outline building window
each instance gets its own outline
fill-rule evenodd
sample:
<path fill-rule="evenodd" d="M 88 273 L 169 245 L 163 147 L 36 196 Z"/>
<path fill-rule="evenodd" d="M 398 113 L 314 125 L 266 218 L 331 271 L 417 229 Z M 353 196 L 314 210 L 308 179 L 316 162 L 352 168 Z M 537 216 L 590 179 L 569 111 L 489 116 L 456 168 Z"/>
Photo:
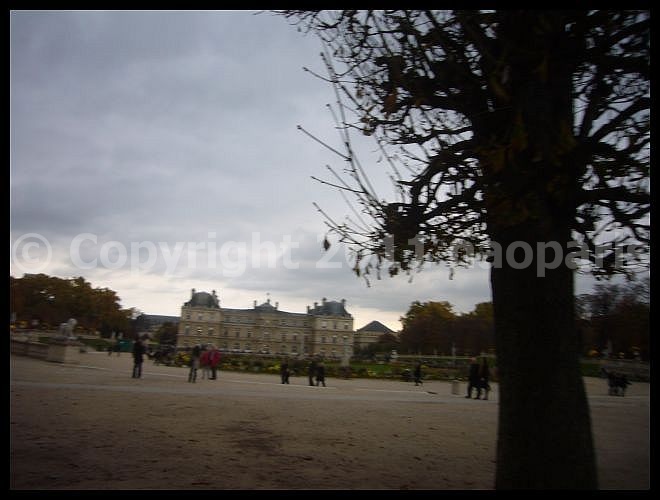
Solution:
<path fill-rule="evenodd" d="M 344 324 L 344 329 L 347 330 L 349 329 L 349 324 L 347 323 Z"/>
<path fill-rule="evenodd" d="M 240 336 L 240 330 L 236 330 L 235 335 L 236 338 L 239 338 Z"/>
<path fill-rule="evenodd" d="M 208 334 L 209 336 L 213 336 L 214 334 L 214 329 L 215 328 L 212 327 L 208 328 Z"/>
<path fill-rule="evenodd" d="M 321 337 L 321 343 L 325 344 L 324 343 L 326 342 L 326 338 L 325 337 Z"/>
<path fill-rule="evenodd" d="M 202 334 L 202 329 L 201 327 L 197 327 L 196 332 L 198 336 L 201 336 Z"/>
<path fill-rule="evenodd" d="M 226 328 L 224 331 L 224 336 L 227 337 L 228 337 L 228 331 Z"/>
<path fill-rule="evenodd" d="M 321 323 L 321 327 L 324 329 L 327 328 L 327 321 L 322 321 Z"/>
<path fill-rule="evenodd" d="M 185 319 L 190 320 L 191 316 L 190 312 L 187 312 L 185 316 Z"/>
<path fill-rule="evenodd" d="M 296 342 L 297 340 L 298 335 L 297 334 L 293 334 L 293 341 Z"/>
<path fill-rule="evenodd" d="M 248 330 L 247 333 L 247 338 L 251 338 L 252 332 Z"/>
<path fill-rule="evenodd" d="M 335 329 L 336 331 L 337 327 L 337 322 L 335 322 L 337 321 L 333 322 L 333 329 Z"/>
<path fill-rule="evenodd" d="M 201 321 L 205 318 L 204 317 L 203 313 L 199 313 L 198 316 L 198 320 Z"/>
<path fill-rule="evenodd" d="M 286 334 L 283 333 L 281 336 L 281 339 L 283 342 L 286 341 Z"/>
<path fill-rule="evenodd" d="M 337 343 L 337 337 L 336 335 L 332 337 L 332 341 L 334 345 L 335 344 Z"/>
<path fill-rule="evenodd" d="M 190 333 L 190 326 L 188 325 L 186 325 L 184 329 L 184 335 L 189 335 Z"/>

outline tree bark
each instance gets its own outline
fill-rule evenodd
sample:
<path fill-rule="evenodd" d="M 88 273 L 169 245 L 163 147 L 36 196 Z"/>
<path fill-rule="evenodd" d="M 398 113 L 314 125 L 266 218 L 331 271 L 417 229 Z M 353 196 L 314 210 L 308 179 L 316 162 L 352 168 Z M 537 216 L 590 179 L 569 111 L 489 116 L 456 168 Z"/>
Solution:
<path fill-rule="evenodd" d="M 597 489 L 596 463 L 592 439 L 590 413 L 579 365 L 579 340 L 574 320 L 573 283 L 575 272 L 563 263 L 555 269 L 546 269 L 544 277 L 538 277 L 536 243 L 531 239 L 529 229 L 508 232 L 507 241 L 500 240 L 504 253 L 501 266 L 493 265 L 491 276 L 499 381 L 499 422 L 497 444 L 496 489 Z M 506 248 L 515 241 L 527 241 L 535 251 L 531 265 L 521 269 L 514 268 L 506 257 Z M 567 237 L 558 240 L 565 250 Z M 522 255 L 517 255 L 518 262 L 523 262 Z"/>
<path fill-rule="evenodd" d="M 566 35 L 562 12 L 517 11 L 500 23 L 498 33 L 503 63 L 509 70 L 501 80 L 505 92 L 490 121 L 477 128 L 477 143 L 492 145 L 493 150 L 486 150 L 481 162 L 486 174 L 484 196 L 489 235 L 501 248 L 501 258 L 494 261 L 491 274 L 496 346 L 500 385 L 496 488 L 571 489 L 597 489 L 596 461 L 594 453 L 589 409 L 579 363 L 580 343 L 574 319 L 574 271 L 564 263 L 578 200 L 580 165 L 574 153 L 571 41 Z M 560 265 L 537 265 L 555 262 L 555 251 L 541 251 L 539 244 L 559 245 L 561 257 Z M 510 252 L 519 243 L 528 245 L 532 261 L 523 266 L 523 251 Z"/>

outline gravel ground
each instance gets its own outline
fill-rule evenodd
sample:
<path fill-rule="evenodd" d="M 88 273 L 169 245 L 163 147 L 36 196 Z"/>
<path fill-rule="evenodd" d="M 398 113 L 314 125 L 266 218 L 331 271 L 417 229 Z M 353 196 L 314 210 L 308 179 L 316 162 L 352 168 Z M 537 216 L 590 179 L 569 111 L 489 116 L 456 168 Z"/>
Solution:
<path fill-rule="evenodd" d="M 17 490 L 179 490 L 204 489 L 283 490 L 342 489 L 491 490 L 494 484 L 498 389 L 495 383 L 489 401 L 464 399 L 465 384 L 461 384 L 461 395 L 452 394 L 450 382 L 428 381 L 421 386 L 398 381 L 326 378 L 327 387 L 309 387 L 306 377 L 292 377 L 290 385 L 281 385 L 276 375 L 220 372 L 217 380 L 199 380 L 195 384 L 187 383 L 187 369 L 161 366 L 145 361 L 143 379 L 131 379 L 131 354 L 111 355 L 92 352 L 83 354 L 80 365 L 54 363 L 12 355 L 10 361 L 10 488 Z M 601 489 L 646 489 L 650 487 L 650 384 L 633 383 L 625 397 L 608 396 L 604 379 L 586 378 L 598 463 Z"/>

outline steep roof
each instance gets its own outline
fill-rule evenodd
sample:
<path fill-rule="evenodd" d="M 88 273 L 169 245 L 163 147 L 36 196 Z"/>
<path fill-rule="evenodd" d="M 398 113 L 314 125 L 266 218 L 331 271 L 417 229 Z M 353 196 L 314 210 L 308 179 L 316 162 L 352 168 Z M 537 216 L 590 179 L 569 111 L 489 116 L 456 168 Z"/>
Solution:
<path fill-rule="evenodd" d="M 356 333 L 365 332 L 379 332 L 383 334 L 395 334 L 395 332 L 383 324 L 377 321 L 372 321 L 363 327 L 357 330 Z"/>
<path fill-rule="evenodd" d="M 173 323 L 177 323 L 180 321 L 180 317 L 178 316 L 161 315 L 143 314 L 144 318 L 152 325 L 159 325 L 163 324 L 167 322 Z"/>
<path fill-rule="evenodd" d="M 197 292 L 192 294 L 191 300 L 187 302 L 183 305 L 190 307 L 205 307 L 210 308 L 219 309 L 219 305 L 217 297 L 206 292 Z"/>
<path fill-rule="evenodd" d="M 352 317 L 345 308 L 345 301 L 340 302 L 336 301 L 328 301 L 324 298 L 322 304 L 315 304 L 315 307 L 311 308 L 309 313 L 313 315 L 335 316 Z"/>

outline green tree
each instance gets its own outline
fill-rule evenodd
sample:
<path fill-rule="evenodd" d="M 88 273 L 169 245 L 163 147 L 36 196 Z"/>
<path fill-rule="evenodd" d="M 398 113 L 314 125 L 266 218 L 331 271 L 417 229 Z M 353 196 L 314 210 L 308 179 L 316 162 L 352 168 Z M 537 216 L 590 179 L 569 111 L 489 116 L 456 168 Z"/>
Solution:
<path fill-rule="evenodd" d="M 376 354 L 386 354 L 388 358 L 392 350 L 399 349 L 399 339 L 394 335 L 390 333 L 384 333 L 378 337 L 377 341 L 369 344 L 356 352 L 356 358 L 373 359 Z"/>
<path fill-rule="evenodd" d="M 177 325 L 171 322 L 166 322 L 161 325 L 157 331 L 155 336 L 155 340 L 160 344 L 176 345 L 177 333 L 178 330 Z"/>
<path fill-rule="evenodd" d="M 347 174 L 325 182 L 354 197 L 362 212 L 340 224 L 323 211 L 331 231 L 355 250 L 355 272 L 362 276 L 386 268 L 392 275 L 430 260 L 469 263 L 474 256 L 489 259 L 500 386 L 496 480 L 496 488 L 596 488 L 598 484 L 589 410 L 579 366 L 580 343 L 575 330 L 573 293 L 575 268 L 564 253 L 577 247 L 581 261 L 596 274 L 631 273 L 647 265 L 649 240 L 650 42 L 650 13 L 646 11 L 513 10 L 475 11 L 342 11 L 283 11 L 291 22 L 318 35 L 325 45 L 324 61 L 338 98 L 337 117 Z M 376 193 L 352 147 L 351 130 L 375 137 L 385 160 L 391 165 L 398 199 L 391 201 Z"/>
<path fill-rule="evenodd" d="M 455 319 L 455 315 L 452 310 L 452 305 L 446 301 L 438 302 L 431 301 L 423 303 L 414 301 L 405 316 L 401 318 L 403 328 L 400 334 L 400 344 L 402 351 L 414 354 L 447 354 L 451 352 L 451 346 L 455 340 L 453 334 L 453 323 Z"/>
<path fill-rule="evenodd" d="M 473 356 L 494 349 L 495 345 L 494 330 L 494 320 L 492 303 L 487 302 L 477 304 L 472 312 L 459 315 L 454 322 L 454 327 L 457 352 Z"/>

